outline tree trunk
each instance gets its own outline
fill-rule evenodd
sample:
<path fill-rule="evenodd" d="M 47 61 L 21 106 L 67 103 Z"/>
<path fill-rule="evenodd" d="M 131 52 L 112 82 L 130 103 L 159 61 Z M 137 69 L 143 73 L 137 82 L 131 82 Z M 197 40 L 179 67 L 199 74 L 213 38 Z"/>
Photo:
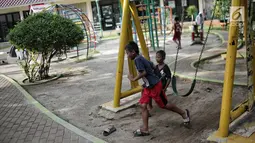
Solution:
<path fill-rule="evenodd" d="M 39 67 L 39 77 L 40 81 L 42 78 L 43 80 L 44 74 L 45 67 L 44 69 L 45 65 L 45 57 L 44 53 L 42 53 L 42 57 L 40 66 Z"/>
<path fill-rule="evenodd" d="M 48 78 L 49 76 L 49 72 L 51 60 L 54 56 L 55 54 L 56 56 L 57 51 L 56 50 L 52 52 L 52 54 L 51 52 L 49 57 L 50 58 L 46 59 L 45 74 L 45 78 Z"/>

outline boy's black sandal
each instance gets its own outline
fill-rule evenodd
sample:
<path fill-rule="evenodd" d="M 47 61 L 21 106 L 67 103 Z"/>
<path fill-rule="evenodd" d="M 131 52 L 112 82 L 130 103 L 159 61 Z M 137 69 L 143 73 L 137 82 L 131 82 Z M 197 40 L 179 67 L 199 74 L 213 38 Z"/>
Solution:
<path fill-rule="evenodd" d="M 136 137 L 145 136 L 149 136 L 151 134 L 148 132 L 141 131 L 141 129 L 137 129 L 137 130 L 133 132 L 135 138 Z"/>
<path fill-rule="evenodd" d="M 183 119 L 183 124 L 185 125 L 189 125 L 190 123 L 190 117 L 189 110 L 187 109 L 185 109 L 187 118 L 185 119 Z"/>
<path fill-rule="evenodd" d="M 111 126 L 109 127 L 103 131 L 103 135 L 106 136 L 107 136 L 116 131 L 116 128 L 113 126 Z"/>

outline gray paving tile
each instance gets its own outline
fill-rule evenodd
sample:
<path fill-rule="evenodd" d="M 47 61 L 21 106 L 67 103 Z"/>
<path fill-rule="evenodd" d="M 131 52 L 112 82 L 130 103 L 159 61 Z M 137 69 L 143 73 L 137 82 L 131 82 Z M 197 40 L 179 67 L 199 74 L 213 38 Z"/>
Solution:
<path fill-rule="evenodd" d="M 0 88 L 5 89 L 2 91 L 0 91 L 0 143 L 43 143 L 91 143 L 86 138 L 81 137 L 54 121 L 44 114 L 33 105 L 28 103 L 25 98 L 19 90 L 13 85 L 8 81 L 0 76 Z"/>
<path fill-rule="evenodd" d="M 63 137 L 61 136 L 59 136 L 55 138 L 55 142 L 58 143 L 62 143 L 63 139 Z"/>
<path fill-rule="evenodd" d="M 43 132 L 41 131 L 36 131 L 34 136 L 36 137 L 40 137 L 41 136 Z"/>
<path fill-rule="evenodd" d="M 46 138 L 47 139 L 49 135 L 49 132 L 44 132 L 43 134 L 42 132 L 41 138 Z"/>

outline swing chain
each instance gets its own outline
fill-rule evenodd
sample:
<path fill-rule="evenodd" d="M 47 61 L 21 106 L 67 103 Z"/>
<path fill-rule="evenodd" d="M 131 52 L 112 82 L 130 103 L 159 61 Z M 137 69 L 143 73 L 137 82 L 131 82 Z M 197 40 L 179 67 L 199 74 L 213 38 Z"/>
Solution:
<path fill-rule="evenodd" d="M 174 70 L 173 75 L 175 75 L 177 66 L 177 62 L 180 48 L 180 42 L 177 48 L 177 51 L 175 61 Z M 181 21 L 182 25 L 182 29 L 183 31 L 184 17 L 184 13 L 185 9 L 183 5 L 182 10 Z M 182 34 L 182 31 L 181 32 Z"/>
<path fill-rule="evenodd" d="M 215 2 L 215 4 L 212 17 L 211 20 L 209 28 L 206 36 L 205 41 L 204 43 L 201 51 L 200 54 L 198 61 L 197 67 L 196 68 L 195 75 L 194 79 L 196 79 L 199 67 L 200 62 L 202 57 L 202 55 L 206 46 L 206 45 L 209 35 L 210 32 L 212 27 L 212 23 L 215 16 L 217 3 L 217 0 Z"/>

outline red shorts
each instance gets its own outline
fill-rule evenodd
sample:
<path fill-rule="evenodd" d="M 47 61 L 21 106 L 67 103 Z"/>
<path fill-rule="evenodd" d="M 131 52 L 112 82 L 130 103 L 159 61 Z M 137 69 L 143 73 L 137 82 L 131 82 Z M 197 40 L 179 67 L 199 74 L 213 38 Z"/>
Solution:
<path fill-rule="evenodd" d="M 181 38 L 181 33 L 174 33 L 173 39 L 174 41 L 182 39 Z"/>
<path fill-rule="evenodd" d="M 159 82 L 152 88 L 144 88 L 142 92 L 142 96 L 139 101 L 140 104 L 148 104 L 150 100 L 151 97 L 156 103 L 157 103 L 159 107 L 164 108 L 168 102 L 167 99 L 167 98 L 163 90 L 162 89 L 162 85 L 161 81 Z"/>

